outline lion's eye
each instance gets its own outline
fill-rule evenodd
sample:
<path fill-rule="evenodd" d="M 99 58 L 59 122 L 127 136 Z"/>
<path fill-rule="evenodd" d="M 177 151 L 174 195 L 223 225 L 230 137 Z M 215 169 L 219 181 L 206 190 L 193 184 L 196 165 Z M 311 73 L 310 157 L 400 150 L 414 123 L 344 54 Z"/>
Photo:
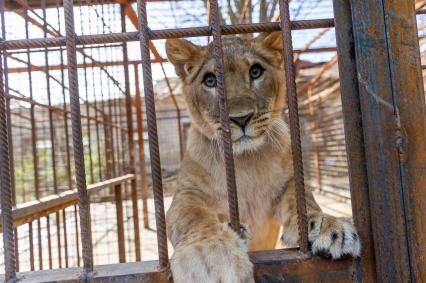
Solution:
<path fill-rule="evenodd" d="M 250 69 L 249 74 L 251 79 L 253 80 L 257 79 L 262 76 L 264 72 L 264 68 L 259 64 L 254 64 Z"/>
<path fill-rule="evenodd" d="M 215 75 L 211 73 L 208 73 L 204 76 L 203 81 L 204 85 L 210 88 L 216 87 L 216 77 Z"/>

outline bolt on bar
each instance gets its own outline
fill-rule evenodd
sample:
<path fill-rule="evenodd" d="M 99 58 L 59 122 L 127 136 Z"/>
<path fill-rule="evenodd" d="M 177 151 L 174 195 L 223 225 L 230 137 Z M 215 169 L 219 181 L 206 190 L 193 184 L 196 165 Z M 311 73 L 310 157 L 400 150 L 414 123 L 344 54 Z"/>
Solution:
<path fill-rule="evenodd" d="M 210 0 L 210 7 L 211 29 L 213 39 L 213 46 L 215 65 L 215 72 L 217 80 L 217 84 L 216 91 L 220 98 L 219 102 L 221 126 L 222 128 L 222 137 L 223 151 L 226 173 L 226 179 L 228 195 L 228 201 L 231 226 L 235 232 L 240 232 L 240 227 L 237 190 L 236 184 L 231 135 L 229 123 L 229 115 L 227 107 L 227 98 L 226 93 L 223 60 L 220 21 L 218 12 L 219 10 L 217 0 Z"/>
<path fill-rule="evenodd" d="M 292 43 L 290 14 L 289 11 L 289 0 L 279 0 L 280 19 L 282 34 L 284 58 L 284 63 L 286 86 L 286 91 L 288 99 L 289 116 L 293 162 L 294 173 L 296 185 L 296 196 L 299 236 L 300 240 L 299 242 L 301 251 L 306 253 L 308 250 L 307 215 L 304 183 L 303 166 L 299 121 L 296 83 L 296 78 Z"/>
<path fill-rule="evenodd" d="M 67 53 L 69 85 L 70 104 L 71 112 L 72 132 L 75 166 L 76 181 L 78 190 L 78 200 L 82 246 L 84 272 L 89 273 L 93 271 L 93 254 L 90 215 L 90 201 L 87 193 L 84 160 L 84 153 L 82 135 L 82 130 L 79 98 L 78 79 L 76 53 L 76 37 L 74 29 L 73 0 L 64 0 L 64 10 L 66 29 L 66 45 Z"/>
<path fill-rule="evenodd" d="M 159 261 L 161 267 L 168 267 L 168 255 L 166 229 L 163 194 L 161 167 L 156 120 L 155 103 L 154 92 L 153 88 L 149 45 L 150 31 L 148 25 L 147 17 L 146 0 L 137 0 L 138 10 L 138 19 L 139 35 L 141 55 L 143 76 L 143 80 L 148 131 L 153 187 L 155 207 L 155 214 L 157 230 Z"/>

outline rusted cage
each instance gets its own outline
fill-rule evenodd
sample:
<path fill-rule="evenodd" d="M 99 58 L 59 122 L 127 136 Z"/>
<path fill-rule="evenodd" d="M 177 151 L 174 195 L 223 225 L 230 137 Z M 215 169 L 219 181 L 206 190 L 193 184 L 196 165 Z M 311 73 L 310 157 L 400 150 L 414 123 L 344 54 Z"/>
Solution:
<path fill-rule="evenodd" d="M 258 252 L 250 254 L 255 266 L 254 275 L 259 282 L 301 281 L 306 282 L 338 281 L 391 282 L 409 281 L 420 282 L 426 279 L 426 213 L 424 192 L 426 171 L 425 104 L 415 13 L 423 13 L 424 1 L 369 0 L 365 1 L 334 0 L 334 19 L 290 21 L 289 0 L 279 0 L 279 22 L 230 25 L 220 25 L 218 0 L 209 0 L 209 26 L 162 30 L 153 30 L 148 27 L 146 0 L 138 1 L 137 17 L 128 1 L 119 1 L 121 30 L 101 23 L 98 33 L 78 32 L 74 12 L 82 2 L 42 0 L 42 17 L 34 11 L 33 1 L 19 0 L 11 8 L 0 2 L 3 29 L 0 42 L 0 172 L 2 225 L 5 265 L 5 283 L 19 279 L 34 282 L 56 281 L 73 282 L 81 280 L 106 281 L 169 282 L 169 264 L 164 207 L 162 171 L 159 150 L 158 116 L 170 111 L 177 122 L 179 158 L 184 154 L 185 124 L 180 121 L 185 114 L 174 96 L 170 82 L 165 80 L 172 99 L 173 110 L 156 111 L 151 63 L 164 61 L 152 45 L 153 40 L 181 37 L 212 36 L 219 93 L 231 225 L 236 231 L 240 228 L 237 193 L 229 128 L 221 49 L 221 35 L 282 31 L 294 170 L 296 182 L 300 248 Z M 341 146 L 344 136 L 354 218 L 363 246 L 361 259 L 330 261 L 310 254 L 308 250 L 306 209 L 304 195 L 306 177 L 318 180 L 318 189 L 322 188 L 319 142 L 313 148 L 314 164 L 304 171 L 299 113 L 315 128 L 314 112 L 321 106 L 310 103 L 315 83 L 327 69 L 338 61 L 342 114 L 344 129 L 332 129 Z M 296 70 L 291 31 L 295 30 L 336 28 L 337 50 L 337 56 L 327 63 L 301 89 L 296 87 Z M 101 201 L 110 200 L 108 209 L 115 209 L 119 264 L 98 266 L 94 264 L 92 206 Z M 158 244 L 158 261 L 141 261 L 141 240 L 138 217 L 141 203 L 144 226 L 148 227 L 147 190 L 144 150 L 144 113 L 145 112 Z M 18 237 L 22 223 L 27 227 L 31 271 L 35 269 L 35 246 L 33 233 L 37 233 L 39 271 L 19 273 Z M 23 70 L 29 74 L 30 86 L 29 95 L 13 94 L 15 87 L 8 82 L 8 74 L 20 70 L 7 68 L 7 59 L 12 57 L 24 64 Z M 25 19 L 26 39 L 6 39 L 4 9 L 15 9 Z M 47 103 L 39 103 L 31 91 L 32 69 L 39 69 L 46 78 Z M 23 187 L 33 186 L 35 202 L 28 206 L 16 207 L 16 184 L 19 180 Z M 14 162 L 30 155 L 34 174 L 30 180 L 16 178 Z M 47 22 L 47 6 L 64 10 L 65 26 L 56 28 Z M 46 135 L 50 141 L 50 160 L 40 160 L 37 135 Z M 79 87 L 79 81 L 89 78 L 102 84 L 108 82 L 108 91 L 93 84 L 95 97 L 88 97 L 88 92 Z M 94 50 L 106 49 L 113 62 L 109 65 L 102 64 L 85 51 L 90 48 Z M 30 127 L 21 127 L 31 139 L 29 146 L 24 144 L 23 134 L 12 131 L 12 121 L 29 121 Z M 128 42 L 140 42 L 140 60 L 133 62 L 128 59 Z M 40 27 L 44 34 L 39 38 L 29 38 L 28 22 Z M 32 52 L 45 53 L 44 68 L 30 62 Z M 138 28 L 136 32 L 126 32 L 125 13 Z M 42 250 L 43 226 L 47 231 L 47 257 Z M 49 53 L 58 50 L 59 64 L 51 65 Z M 306 92 L 308 102 L 298 106 L 298 92 Z M 134 74 L 135 100 L 130 94 L 130 71 Z M 25 110 L 11 107 L 13 100 L 28 104 Z M 98 73 L 86 74 L 89 63 L 100 68 Z M 58 83 L 62 90 L 59 94 L 52 91 L 51 83 Z M 45 263 L 51 268 L 58 264 L 60 268 L 54 271 L 42 270 Z M 144 91 L 145 111 L 142 110 L 140 84 Z M 72 252 L 62 241 L 76 243 Z M 14 143 L 22 143 L 19 152 L 14 152 Z M 53 99 L 62 101 L 63 107 L 54 106 Z M 77 64 L 77 56 L 84 56 L 83 65 Z M 58 263 L 53 262 L 52 252 L 58 253 Z M 142 65 L 142 84 L 140 82 L 138 65 Z M 51 74 L 59 70 L 59 79 Z M 319 134 L 314 134 L 314 141 L 320 140 Z M 28 58 L 19 59 L 19 52 Z M 97 152 L 86 157 L 85 152 Z M 323 140 L 331 132 L 324 132 Z M 77 72 L 83 67 L 83 76 Z M 56 238 L 50 238 L 54 229 Z"/>

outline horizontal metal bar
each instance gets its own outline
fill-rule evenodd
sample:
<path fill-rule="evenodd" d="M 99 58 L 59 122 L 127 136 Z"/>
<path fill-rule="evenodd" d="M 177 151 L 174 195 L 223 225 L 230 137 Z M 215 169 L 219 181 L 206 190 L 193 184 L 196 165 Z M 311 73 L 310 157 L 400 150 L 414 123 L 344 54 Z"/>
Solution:
<path fill-rule="evenodd" d="M 31 201 L 17 205 L 13 210 L 12 214 L 14 227 L 16 227 L 52 213 L 73 205 L 77 204 L 77 190 L 69 190 L 59 194 L 55 194 L 36 200 Z M 128 174 L 120 177 L 107 180 L 90 185 L 87 186 L 87 191 L 90 196 L 104 189 L 112 187 L 129 181 L 135 179 L 135 174 Z M 0 233 L 2 233 L 2 227 L 0 224 Z"/>
<path fill-rule="evenodd" d="M 81 45 L 102 44 L 137 41 L 139 40 L 139 32 L 124 32 L 117 33 L 76 36 L 76 44 Z M 65 46 L 65 37 L 61 36 L 62 37 L 42 38 L 19 40 L 11 40 L 0 42 L 0 49 L 13 50 L 27 48 L 40 48 Z M 149 39 L 152 40 L 185 37 L 211 36 L 211 29 L 208 25 L 202 27 L 198 27 L 175 29 L 151 30 L 149 33 Z M 270 32 L 280 30 L 280 22 L 271 22 L 269 23 L 241 24 L 239 25 L 225 25 L 221 26 L 221 31 L 222 35 L 240 34 L 262 32 Z M 334 19 L 322 19 L 318 20 L 312 20 L 292 21 L 291 26 L 292 30 L 312 29 L 334 27 Z"/>
<path fill-rule="evenodd" d="M 275 250 L 250 253 L 250 258 L 254 265 L 254 275 L 257 282 L 302 282 L 306 283 L 315 282 L 352 282 L 353 270 L 354 263 L 352 259 L 348 259 L 337 261 L 333 261 L 315 256 L 303 255 L 294 249 L 288 249 L 284 250 Z M 158 261 L 145 261 L 130 263 L 95 266 L 96 273 L 90 282 L 147 282 L 164 283 L 168 282 L 168 272 L 164 269 L 158 269 Z M 56 282 L 60 281 L 65 283 L 80 282 L 78 277 L 82 272 L 82 268 L 70 268 L 63 269 L 18 273 L 17 277 L 20 283 Z"/>
<path fill-rule="evenodd" d="M 13 50 L 28 48 L 41 48 L 65 46 L 65 36 L 59 37 L 16 40 L 0 41 L 0 49 Z M 111 43 L 130 42 L 139 40 L 138 32 L 124 32 L 118 33 L 76 36 L 76 45 L 106 44 Z M 150 30 L 150 40 L 186 37 L 211 36 L 211 30 L 210 26 L 197 27 L 176 29 Z M 225 35 L 276 31 L 280 30 L 280 22 L 271 22 L 269 23 L 239 24 L 240 25 L 225 25 L 221 26 L 221 34 Z M 333 27 L 335 26 L 334 19 L 319 19 L 317 20 L 308 20 L 292 21 L 291 26 L 292 30 L 314 29 Z M 416 12 L 417 15 L 424 14 L 424 10 L 420 10 Z"/>

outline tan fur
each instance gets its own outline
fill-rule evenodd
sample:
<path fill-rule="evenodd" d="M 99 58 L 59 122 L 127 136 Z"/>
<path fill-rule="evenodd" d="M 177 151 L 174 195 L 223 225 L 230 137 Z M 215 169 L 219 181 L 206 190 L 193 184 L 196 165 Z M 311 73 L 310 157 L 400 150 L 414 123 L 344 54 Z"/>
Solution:
<path fill-rule="evenodd" d="M 250 250 L 273 249 L 277 240 L 279 227 L 283 228 L 282 240 L 289 246 L 297 246 L 298 236 L 296 205 L 289 130 L 283 114 L 286 107 L 284 73 L 282 69 L 281 40 L 279 33 L 271 33 L 249 41 L 235 37 L 223 40 L 223 47 L 226 89 L 230 116 L 253 112 L 253 116 L 244 131 L 234 123 L 230 123 L 233 143 L 236 178 L 241 222 L 249 231 L 250 239 L 248 244 Z M 220 136 L 221 131 L 219 118 L 218 97 L 214 88 L 207 87 L 202 81 L 206 73 L 214 73 L 214 63 L 211 46 L 201 47 L 184 40 L 175 39 L 166 41 L 167 57 L 175 66 L 177 73 L 182 80 L 184 97 L 193 122 L 191 128 L 187 145 L 188 149 L 182 164 L 178 180 L 179 186 L 167 215 L 168 236 L 175 249 L 171 265 L 175 282 L 253 282 L 252 267 L 247 255 L 245 240 L 241 239 L 229 227 L 226 181 Z M 359 255 L 359 241 L 350 219 L 339 219 L 323 214 L 309 190 L 306 195 L 309 225 L 309 239 L 315 252 L 327 252 L 337 259 L 344 254 Z M 260 64 L 265 71 L 259 79 L 250 79 L 249 70 L 255 64 Z"/>

